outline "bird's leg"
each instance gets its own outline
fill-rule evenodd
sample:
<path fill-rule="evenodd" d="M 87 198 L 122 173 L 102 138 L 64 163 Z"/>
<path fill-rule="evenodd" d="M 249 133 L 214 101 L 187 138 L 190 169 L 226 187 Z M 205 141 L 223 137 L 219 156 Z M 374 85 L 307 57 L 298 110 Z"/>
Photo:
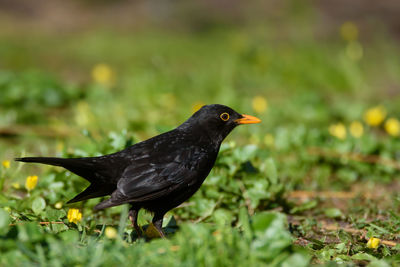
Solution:
<path fill-rule="evenodd" d="M 137 233 L 138 237 L 142 237 L 142 231 L 140 227 L 137 222 L 137 219 L 139 210 L 132 208 L 129 211 L 129 219 L 131 220 L 132 224 L 135 229 Z"/>
<path fill-rule="evenodd" d="M 163 218 L 165 214 L 165 212 L 161 212 L 163 213 L 155 213 L 154 218 L 153 216 L 152 222 L 156 229 L 160 235 L 160 237 L 165 238 L 165 235 L 162 229 Z"/>

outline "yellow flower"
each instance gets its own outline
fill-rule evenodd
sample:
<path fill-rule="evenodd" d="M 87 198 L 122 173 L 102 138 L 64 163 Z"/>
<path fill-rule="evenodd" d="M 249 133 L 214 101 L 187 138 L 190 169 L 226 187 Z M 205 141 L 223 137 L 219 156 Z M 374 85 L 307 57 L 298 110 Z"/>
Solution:
<path fill-rule="evenodd" d="M 102 63 L 98 64 L 96 64 L 93 68 L 91 73 L 92 77 L 93 80 L 97 83 L 101 84 L 105 86 L 109 86 L 113 84 L 114 80 L 114 74 L 112 70 L 109 65 Z"/>
<path fill-rule="evenodd" d="M 62 202 L 58 202 L 55 204 L 55 208 L 57 209 L 61 209 L 63 205 L 62 206 Z"/>
<path fill-rule="evenodd" d="M 394 118 L 389 118 L 386 122 L 384 126 L 386 132 L 392 136 L 399 136 L 400 132 L 400 123 L 398 119 Z"/>
<path fill-rule="evenodd" d="M 16 189 L 20 189 L 20 187 L 21 187 L 19 183 L 14 183 L 13 182 L 12 187 Z"/>
<path fill-rule="evenodd" d="M 364 131 L 364 129 L 362 123 L 358 121 L 353 121 L 350 125 L 350 132 L 353 137 L 358 138 L 362 136 Z"/>
<path fill-rule="evenodd" d="M 367 247 L 370 248 L 376 249 L 379 245 L 380 244 L 380 240 L 379 238 L 375 238 L 373 237 L 369 239 L 367 243 Z"/>
<path fill-rule="evenodd" d="M 267 98 L 265 98 L 261 96 L 257 96 L 253 98 L 252 103 L 252 107 L 254 111 L 258 113 L 262 113 L 266 111 L 268 107 L 268 103 L 266 99 Z"/>
<path fill-rule="evenodd" d="M 105 236 L 110 239 L 114 239 L 116 238 L 118 234 L 116 229 L 112 227 L 106 227 L 105 230 Z"/>
<path fill-rule="evenodd" d="M 191 110 L 192 108 L 192 113 L 194 113 L 198 111 L 201 107 L 205 105 L 203 102 L 195 102 L 195 104 L 194 102 L 192 106 Z"/>
<path fill-rule="evenodd" d="M 79 209 L 72 208 L 68 210 L 68 214 L 67 215 L 68 221 L 76 224 L 80 221 L 81 221 L 82 217 L 82 214 Z"/>
<path fill-rule="evenodd" d="M 342 38 L 346 41 L 354 41 L 358 39 L 358 34 L 359 34 L 357 26 L 352 22 L 348 21 L 348 22 L 343 23 L 340 28 L 340 33 Z"/>
<path fill-rule="evenodd" d="M 334 124 L 329 127 L 329 133 L 333 136 L 334 136 L 339 139 L 345 139 L 347 134 L 346 128 L 343 123 L 336 123 L 338 124 Z"/>
<path fill-rule="evenodd" d="M 266 134 L 264 138 L 264 142 L 266 146 L 270 147 L 274 146 L 274 141 L 275 143 L 274 136 L 271 134 Z"/>
<path fill-rule="evenodd" d="M 25 188 L 29 191 L 33 190 L 36 186 L 38 181 L 38 176 L 34 175 L 32 176 L 28 176 L 25 183 Z"/>
<path fill-rule="evenodd" d="M 5 160 L 3 161 L 2 162 L 2 166 L 7 169 L 10 168 L 10 161 L 9 160 Z"/>
<path fill-rule="evenodd" d="M 385 118 L 386 116 L 386 111 L 384 107 L 382 106 L 377 106 L 367 110 L 364 114 L 364 119 L 368 125 L 373 126 L 377 126 L 381 124 Z"/>

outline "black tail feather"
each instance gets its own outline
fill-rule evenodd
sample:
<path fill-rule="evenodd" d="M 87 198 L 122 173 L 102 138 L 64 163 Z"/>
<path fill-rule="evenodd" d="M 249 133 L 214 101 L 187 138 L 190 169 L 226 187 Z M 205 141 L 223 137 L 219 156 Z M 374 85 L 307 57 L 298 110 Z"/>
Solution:
<path fill-rule="evenodd" d="M 63 167 L 68 170 L 84 178 L 90 182 L 96 182 L 95 169 L 96 171 L 96 165 L 92 158 L 67 158 L 45 157 L 26 157 L 22 158 L 15 158 L 16 161 L 31 163 L 37 163 Z"/>
<path fill-rule="evenodd" d="M 30 163 L 39 163 L 57 166 L 62 166 L 62 163 L 66 161 L 64 160 L 68 160 L 63 158 L 50 157 L 25 157 L 21 158 L 16 158 L 13 160 L 18 161 Z"/>
<path fill-rule="evenodd" d="M 104 185 L 100 186 L 97 184 L 92 184 L 87 187 L 87 188 L 72 199 L 67 202 L 67 204 L 81 201 L 93 198 L 105 196 L 110 194 L 115 190 L 115 186 L 111 185 Z"/>
<path fill-rule="evenodd" d="M 88 180 L 91 184 L 82 192 L 66 203 L 72 203 L 89 199 L 108 195 L 112 193 L 115 189 L 116 185 L 112 184 L 107 174 L 100 171 L 103 169 L 99 163 L 95 158 L 67 158 L 45 157 L 26 157 L 22 158 L 15 158 L 16 161 L 31 163 L 38 163 L 56 166 L 60 166 Z"/>

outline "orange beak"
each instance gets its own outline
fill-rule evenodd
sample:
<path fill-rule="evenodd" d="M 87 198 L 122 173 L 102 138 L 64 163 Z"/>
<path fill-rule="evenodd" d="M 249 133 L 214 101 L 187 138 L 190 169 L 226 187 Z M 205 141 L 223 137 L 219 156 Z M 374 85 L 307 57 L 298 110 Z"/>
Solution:
<path fill-rule="evenodd" d="M 260 123 L 261 121 L 261 120 L 253 116 L 242 114 L 243 117 L 234 121 L 238 124 L 251 124 Z"/>

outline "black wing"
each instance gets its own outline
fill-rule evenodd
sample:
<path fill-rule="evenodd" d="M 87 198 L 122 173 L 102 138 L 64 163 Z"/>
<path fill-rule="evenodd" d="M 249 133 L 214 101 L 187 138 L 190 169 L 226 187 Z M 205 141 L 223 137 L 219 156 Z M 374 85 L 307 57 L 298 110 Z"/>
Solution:
<path fill-rule="evenodd" d="M 156 199 L 166 195 L 175 190 L 193 185 L 196 182 L 200 172 L 208 172 L 211 168 L 214 162 L 216 154 L 208 152 L 202 148 L 193 145 L 193 142 L 186 142 L 181 138 L 177 138 L 156 144 L 152 152 L 147 155 L 135 160 L 126 168 L 117 184 L 117 190 L 114 191 L 110 199 L 98 204 L 94 209 L 101 209 L 130 202 L 142 202 Z M 185 145 L 190 143 L 192 145 Z"/>

